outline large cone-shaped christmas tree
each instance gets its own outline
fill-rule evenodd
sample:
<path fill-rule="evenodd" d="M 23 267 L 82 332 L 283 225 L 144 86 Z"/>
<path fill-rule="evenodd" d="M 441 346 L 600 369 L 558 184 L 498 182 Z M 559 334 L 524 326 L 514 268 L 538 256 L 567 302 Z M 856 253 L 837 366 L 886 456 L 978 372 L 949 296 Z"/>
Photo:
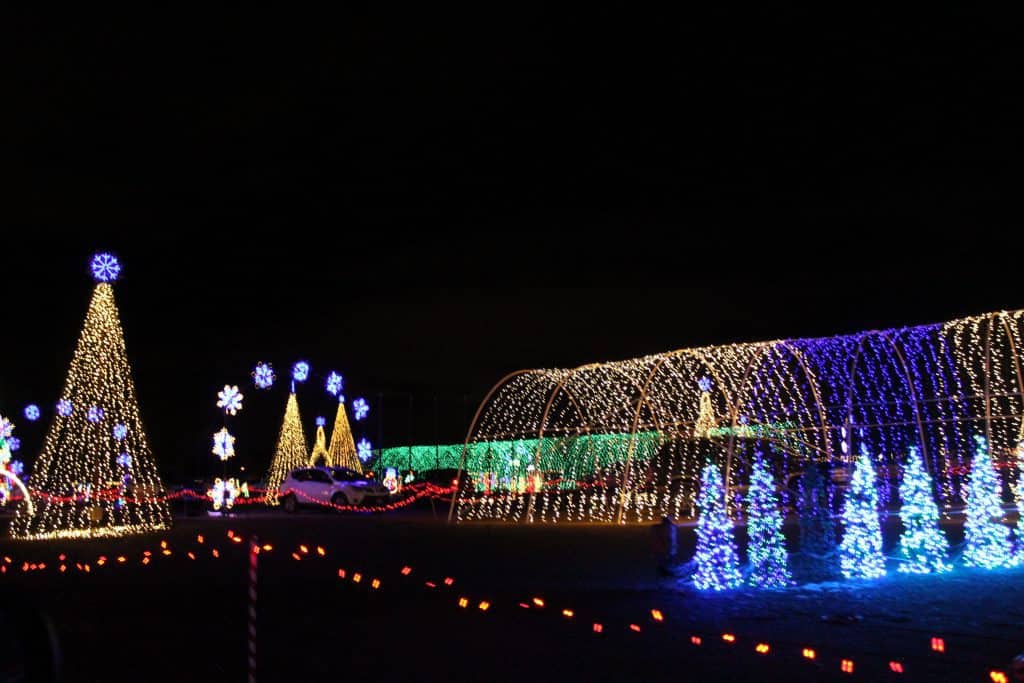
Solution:
<path fill-rule="evenodd" d="M 11 527 L 12 536 L 31 539 L 118 536 L 143 533 L 170 528 L 170 515 L 164 492 L 140 417 L 112 284 L 121 269 L 116 259 L 107 253 L 93 258 L 92 269 L 96 285 L 56 411 L 30 481 L 32 489 L 44 495 L 34 495 L 35 507 L 31 512 L 23 502 Z"/>
<path fill-rule="evenodd" d="M 329 459 L 334 465 L 351 469 L 357 472 L 362 472 L 360 460 L 359 460 L 343 402 L 339 402 L 336 417 L 328 450 Z"/>
<path fill-rule="evenodd" d="M 291 470 L 303 467 L 307 464 L 308 452 L 302 427 L 296 395 L 293 391 L 289 396 L 283 421 L 279 436 L 275 453 L 268 476 L 266 495 L 266 501 L 268 505 L 279 505 L 278 499 L 279 487 Z"/>

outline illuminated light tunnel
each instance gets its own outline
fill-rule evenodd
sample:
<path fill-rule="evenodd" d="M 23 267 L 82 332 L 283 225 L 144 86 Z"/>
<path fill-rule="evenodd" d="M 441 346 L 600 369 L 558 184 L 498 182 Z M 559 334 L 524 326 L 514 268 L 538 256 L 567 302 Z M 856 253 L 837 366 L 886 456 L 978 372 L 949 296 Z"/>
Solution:
<path fill-rule="evenodd" d="M 962 505 L 964 478 L 971 462 L 974 435 L 986 436 L 1005 486 L 1012 474 L 1021 431 L 1024 385 L 1021 364 L 1023 310 L 998 312 L 942 323 L 822 338 L 780 340 L 685 349 L 617 362 L 585 365 L 574 369 L 521 370 L 503 377 L 483 399 L 471 424 L 458 463 L 465 475 L 450 510 L 449 520 L 647 522 L 667 515 L 690 516 L 703 463 L 709 459 L 721 465 L 731 505 L 742 495 L 755 452 L 768 455 L 777 482 L 791 490 L 808 462 L 830 463 L 834 479 L 847 472 L 863 443 L 874 457 L 883 504 L 896 495 L 899 465 L 912 445 L 918 447 L 935 481 L 940 505 Z"/>

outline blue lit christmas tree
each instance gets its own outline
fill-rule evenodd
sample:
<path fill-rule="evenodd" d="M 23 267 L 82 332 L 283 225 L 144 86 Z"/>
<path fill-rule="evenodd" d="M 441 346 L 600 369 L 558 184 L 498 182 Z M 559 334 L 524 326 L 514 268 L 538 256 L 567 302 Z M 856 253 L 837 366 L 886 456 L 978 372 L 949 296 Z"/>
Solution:
<path fill-rule="evenodd" d="M 844 532 L 840 547 L 840 561 L 842 574 L 847 578 L 878 578 L 885 575 L 885 559 L 882 553 L 882 536 L 878 510 L 878 495 L 875 475 L 866 446 L 862 443 L 860 456 L 857 460 L 842 512 Z"/>
<path fill-rule="evenodd" d="M 701 487 L 697 501 L 699 516 L 697 524 L 698 540 L 695 555 L 696 570 L 693 579 L 695 587 L 701 590 L 722 590 L 736 588 L 743 582 L 738 567 L 738 557 L 733 535 L 733 526 L 725 510 L 723 499 L 723 482 L 717 467 L 709 463 L 703 470 Z"/>
<path fill-rule="evenodd" d="M 762 588 L 775 588 L 790 585 L 792 581 L 788 565 L 788 555 L 782 530 L 783 521 L 771 472 L 759 453 L 751 475 L 748 496 L 748 555 L 751 571 L 748 581 L 751 585 Z"/>
<path fill-rule="evenodd" d="M 963 556 L 965 565 L 989 569 L 1015 565 L 1010 546 L 1010 529 L 1000 521 L 1004 515 L 1001 499 L 1001 488 L 990 458 L 986 438 L 976 434 L 976 451 L 972 462 L 968 484 L 965 528 L 966 544 Z"/>
<path fill-rule="evenodd" d="M 900 556 L 905 561 L 900 564 L 899 571 L 905 573 L 938 573 L 950 570 L 952 566 L 947 562 L 948 542 L 938 525 L 939 512 L 932 493 L 932 482 L 925 469 L 923 461 L 916 448 L 911 447 L 907 459 L 899 489 L 901 501 L 900 517 L 904 529 L 900 539 Z"/>

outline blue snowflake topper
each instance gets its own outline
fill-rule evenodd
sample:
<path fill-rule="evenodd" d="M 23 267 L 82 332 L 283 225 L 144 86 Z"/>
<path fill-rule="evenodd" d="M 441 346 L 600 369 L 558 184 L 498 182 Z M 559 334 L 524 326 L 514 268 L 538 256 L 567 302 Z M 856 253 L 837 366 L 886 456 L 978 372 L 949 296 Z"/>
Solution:
<path fill-rule="evenodd" d="M 307 380 L 309 376 L 310 368 L 309 364 L 304 361 L 299 361 L 294 364 L 292 372 L 292 377 L 294 381 L 303 382 Z"/>
<path fill-rule="evenodd" d="M 710 391 L 711 387 L 711 378 L 704 376 L 699 379 L 698 385 L 702 392 L 706 392 Z"/>
<path fill-rule="evenodd" d="M 224 461 L 234 456 L 235 450 L 233 445 L 236 440 L 234 436 L 230 434 L 226 428 L 222 428 L 221 430 L 213 435 L 213 440 L 214 444 L 212 452 Z"/>
<path fill-rule="evenodd" d="M 12 460 L 10 464 L 10 471 L 17 476 L 21 476 L 24 471 L 24 464 L 19 460 Z"/>
<path fill-rule="evenodd" d="M 326 419 L 322 416 L 318 416 L 315 420 L 316 426 L 321 427 L 325 426 L 326 422 Z"/>
<path fill-rule="evenodd" d="M 365 438 L 361 438 L 357 445 L 357 453 L 359 458 L 364 462 L 368 461 L 372 456 L 372 444 Z"/>
<path fill-rule="evenodd" d="M 271 365 L 268 363 L 259 362 L 256 366 L 252 374 L 256 385 L 259 389 L 269 389 L 272 385 L 275 379 L 275 375 Z"/>
<path fill-rule="evenodd" d="M 326 382 L 326 391 L 332 395 L 338 396 L 343 387 L 343 377 L 339 373 L 332 371 L 328 376 Z"/>
<path fill-rule="evenodd" d="M 13 423 L 8 419 L 0 415 L 0 438 L 10 438 L 12 434 L 14 427 Z"/>
<path fill-rule="evenodd" d="M 91 423 L 96 423 L 103 419 L 104 415 L 104 412 L 102 408 L 94 405 L 95 406 L 90 406 L 87 412 L 87 418 Z"/>
<path fill-rule="evenodd" d="M 72 411 L 72 404 L 70 400 L 66 399 L 61 399 L 57 402 L 56 407 L 57 412 L 60 416 L 65 417 L 71 415 Z"/>
<path fill-rule="evenodd" d="M 363 420 L 367 417 L 369 410 L 369 406 L 364 398 L 360 397 L 355 400 L 352 405 L 354 416 L 357 421 Z"/>
<path fill-rule="evenodd" d="M 7 441 L 10 451 L 14 452 L 19 450 L 21 446 L 21 440 L 17 437 L 10 437 Z"/>
<path fill-rule="evenodd" d="M 26 418 L 30 421 L 35 421 L 39 419 L 40 415 L 40 410 L 38 406 L 34 404 L 28 404 L 24 410 L 24 414 Z"/>
<path fill-rule="evenodd" d="M 119 440 L 123 440 L 127 433 L 127 426 L 123 424 L 118 424 L 113 427 L 112 433 L 115 439 Z"/>
<path fill-rule="evenodd" d="M 106 283 L 115 281 L 119 276 L 121 270 L 121 266 L 118 260 L 113 254 L 107 253 L 98 253 L 92 257 L 90 265 L 92 276 L 97 282 Z"/>

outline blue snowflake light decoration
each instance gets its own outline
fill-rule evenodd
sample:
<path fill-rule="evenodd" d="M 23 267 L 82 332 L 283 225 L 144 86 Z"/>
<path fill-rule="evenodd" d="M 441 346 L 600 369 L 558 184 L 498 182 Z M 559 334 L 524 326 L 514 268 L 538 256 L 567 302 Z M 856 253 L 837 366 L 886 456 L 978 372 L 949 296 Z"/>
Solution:
<path fill-rule="evenodd" d="M 223 428 L 213 435 L 213 447 L 212 452 L 224 461 L 234 456 L 235 452 L 234 447 L 235 437 L 229 433 L 226 428 Z"/>
<path fill-rule="evenodd" d="M 698 385 L 702 392 L 706 392 L 710 391 L 711 387 L 711 379 L 707 376 L 699 378 Z"/>
<path fill-rule="evenodd" d="M 60 399 L 56 405 L 56 409 L 59 416 L 65 417 L 70 416 L 73 409 L 71 401 L 67 399 Z"/>
<path fill-rule="evenodd" d="M 264 390 L 270 388 L 273 384 L 275 377 L 272 367 L 269 363 L 260 362 L 256 366 L 252 374 L 257 388 Z"/>
<path fill-rule="evenodd" d="M 304 361 L 299 361 L 294 364 L 292 371 L 292 377 L 294 381 L 303 382 L 308 379 L 310 371 L 310 367 L 308 363 Z"/>
<path fill-rule="evenodd" d="M 38 420 L 41 414 L 38 406 L 34 404 L 28 404 L 24 410 L 24 414 L 26 418 L 30 421 L 34 421 Z"/>
<path fill-rule="evenodd" d="M 127 426 L 123 424 L 118 424 L 113 427 L 112 433 L 115 439 L 119 440 L 123 440 L 127 433 Z"/>
<path fill-rule="evenodd" d="M 0 438 L 10 438 L 12 434 L 14 427 L 13 423 L 8 419 L 4 417 L 0 416 Z"/>
<path fill-rule="evenodd" d="M 343 377 L 339 373 L 332 371 L 328 376 L 326 382 L 326 391 L 332 395 L 338 396 L 343 387 Z"/>
<path fill-rule="evenodd" d="M 14 474 L 19 477 L 23 474 L 24 470 L 24 464 L 19 460 L 12 460 L 10 464 L 10 471 Z"/>
<path fill-rule="evenodd" d="M 117 457 L 116 462 L 119 465 L 123 467 L 130 467 L 131 463 L 131 457 L 128 453 L 124 452 Z"/>
<path fill-rule="evenodd" d="M 118 260 L 113 254 L 107 253 L 98 253 L 92 257 L 90 265 L 92 276 L 97 282 L 106 283 L 115 281 L 119 276 L 121 270 L 121 266 Z"/>
<path fill-rule="evenodd" d="M 372 457 L 372 444 L 365 438 L 361 438 L 357 445 L 357 454 L 361 461 L 366 462 Z"/>
<path fill-rule="evenodd" d="M 361 421 L 367 417 L 369 410 L 369 406 L 364 398 L 360 397 L 355 400 L 352 405 L 354 416 L 357 421 Z"/>
<path fill-rule="evenodd" d="M 94 405 L 95 406 L 90 406 L 87 412 L 87 418 L 91 423 L 96 423 L 102 420 L 104 416 L 104 412 L 102 408 Z"/>
<path fill-rule="evenodd" d="M 242 409 L 242 399 L 245 397 L 240 392 L 238 387 L 233 385 L 224 385 L 224 388 L 216 395 L 218 396 L 217 407 L 222 408 L 226 414 L 235 415 Z"/>
<path fill-rule="evenodd" d="M 21 445 L 20 439 L 17 437 L 10 437 L 7 441 L 10 451 L 14 452 L 19 450 Z"/>
<path fill-rule="evenodd" d="M 319 417 L 316 417 L 315 422 L 316 426 L 321 427 L 325 426 L 326 422 L 326 421 L 325 417 L 321 416 L 317 416 Z"/>

